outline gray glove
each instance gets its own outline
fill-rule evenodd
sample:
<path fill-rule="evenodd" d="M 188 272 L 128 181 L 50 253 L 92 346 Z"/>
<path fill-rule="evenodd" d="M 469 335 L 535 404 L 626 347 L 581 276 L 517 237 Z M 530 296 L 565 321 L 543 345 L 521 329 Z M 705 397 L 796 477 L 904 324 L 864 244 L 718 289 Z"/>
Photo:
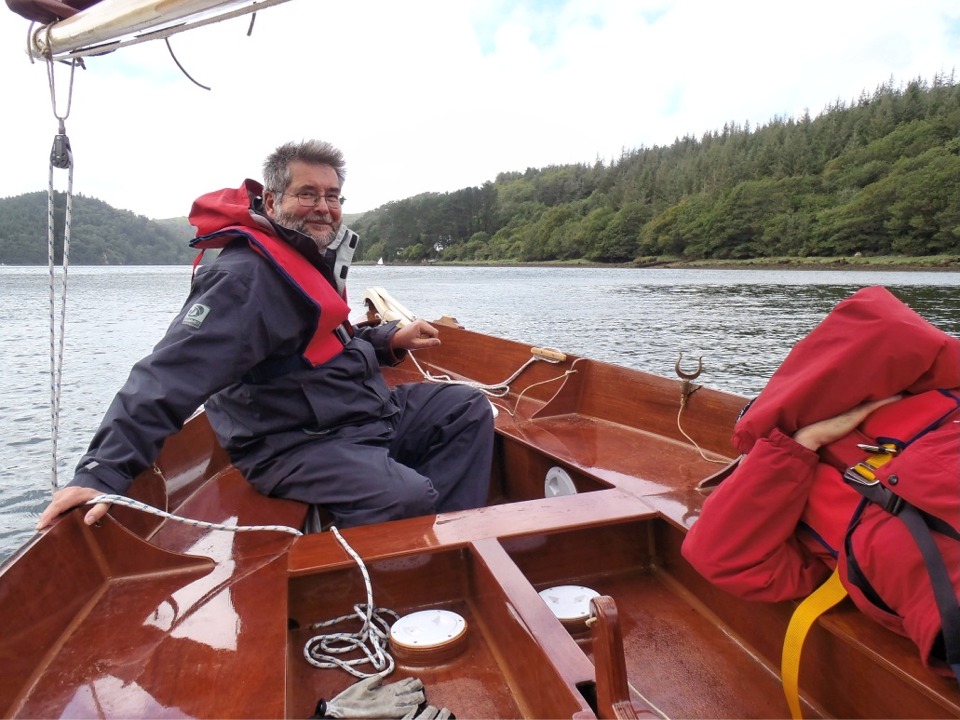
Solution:
<path fill-rule="evenodd" d="M 317 710 L 318 717 L 339 718 L 402 718 L 416 712 L 424 697 L 422 682 L 417 678 L 409 678 L 384 685 L 382 676 L 377 675 L 360 681 L 349 687 L 329 701 L 320 701 Z"/>
<path fill-rule="evenodd" d="M 452 720 L 456 717 L 446 708 L 439 709 L 433 705 L 429 705 L 417 715 L 415 709 L 404 716 L 403 720 Z"/>

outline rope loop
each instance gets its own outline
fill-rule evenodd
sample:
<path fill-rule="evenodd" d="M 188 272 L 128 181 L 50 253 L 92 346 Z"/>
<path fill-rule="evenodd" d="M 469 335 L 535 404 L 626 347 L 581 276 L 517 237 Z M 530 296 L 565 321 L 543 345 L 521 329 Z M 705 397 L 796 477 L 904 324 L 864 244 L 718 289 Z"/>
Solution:
<path fill-rule="evenodd" d="M 383 615 L 390 615 L 395 622 L 399 617 L 395 611 L 374 607 L 372 586 L 368 571 L 361 558 L 345 540 L 335 526 L 331 526 L 330 530 L 346 552 L 350 555 L 360 570 L 365 584 L 367 603 L 354 605 L 354 612 L 337 618 L 312 624 L 311 629 L 317 630 L 333 626 L 353 618 L 361 620 L 361 628 L 353 633 L 343 632 L 314 635 L 305 643 L 304 658 L 313 666 L 324 669 L 337 667 L 361 679 L 377 675 L 386 676 L 395 668 L 395 661 L 387 650 L 390 625 Z M 348 660 L 342 660 L 336 656 L 359 650 L 362 656 Z M 369 673 L 356 669 L 358 665 L 370 664 L 375 672 Z"/>
<path fill-rule="evenodd" d="M 58 132 L 54 139 L 49 161 L 47 211 L 47 236 L 49 287 L 50 335 L 50 401 L 51 423 L 51 480 L 52 492 L 56 492 L 58 485 L 58 443 L 62 388 L 62 373 L 65 337 L 65 323 L 67 303 L 67 287 L 73 203 L 73 175 L 74 167 L 72 150 L 64 123 L 70 115 L 76 66 L 83 62 L 78 58 L 70 61 L 70 77 L 65 112 L 58 113 L 54 61 L 47 57 L 47 75 L 53 115 L 58 120 Z M 57 327 L 55 241 L 55 203 L 54 174 L 55 168 L 68 170 L 64 221 L 61 284 L 60 292 L 59 333 Z"/>
<path fill-rule="evenodd" d="M 429 382 L 437 383 L 462 385 L 477 389 L 489 396 L 501 398 L 508 394 L 510 390 L 510 384 L 523 372 L 535 362 L 542 361 L 555 364 L 562 361 L 551 358 L 534 355 L 525 362 L 521 367 L 505 380 L 500 383 L 486 384 L 470 380 L 456 380 L 447 375 L 433 375 L 424 369 L 416 359 L 415 354 L 411 351 L 408 355 L 424 379 Z"/>
<path fill-rule="evenodd" d="M 47 227 L 49 319 L 50 370 L 51 444 L 51 477 L 52 491 L 56 491 L 58 487 L 57 468 L 59 421 L 61 405 L 63 360 L 65 341 L 65 323 L 67 303 L 67 287 L 72 219 L 73 197 L 73 169 L 72 162 L 69 166 L 65 208 L 59 319 L 59 333 L 57 329 L 55 242 L 55 205 L 54 174 L 55 164 L 51 161 L 49 169 L 47 215 Z"/>

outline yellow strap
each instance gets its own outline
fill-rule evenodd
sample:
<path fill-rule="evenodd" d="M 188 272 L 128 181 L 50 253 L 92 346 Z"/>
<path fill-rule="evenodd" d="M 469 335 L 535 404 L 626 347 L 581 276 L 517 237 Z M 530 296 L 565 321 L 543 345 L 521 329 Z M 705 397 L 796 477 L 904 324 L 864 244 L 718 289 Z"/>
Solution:
<path fill-rule="evenodd" d="M 817 618 L 845 598 L 848 594 L 841 582 L 837 567 L 827 580 L 799 604 L 789 622 L 784 641 L 781 665 L 781 679 L 786 698 L 793 720 L 802 720 L 799 700 L 799 672 L 801 652 L 808 631 Z M 876 482 L 874 471 L 891 460 L 896 452 L 896 447 L 891 444 L 880 445 L 881 451 L 870 456 L 850 469 L 869 482 Z"/>
<path fill-rule="evenodd" d="M 870 455 L 864 460 L 848 469 L 855 472 L 865 479 L 871 482 L 876 481 L 876 476 L 873 472 L 891 460 L 897 451 L 895 445 L 889 443 L 879 446 L 887 450 Z"/>
<path fill-rule="evenodd" d="M 847 593 L 841 582 L 838 569 L 835 569 L 831 575 L 825 582 L 798 605 L 789 623 L 784 641 L 781 668 L 781 679 L 787 702 L 793 719 L 798 720 L 802 718 L 799 699 L 799 672 L 801 652 L 808 631 L 819 616 L 834 606 L 846 597 Z"/>

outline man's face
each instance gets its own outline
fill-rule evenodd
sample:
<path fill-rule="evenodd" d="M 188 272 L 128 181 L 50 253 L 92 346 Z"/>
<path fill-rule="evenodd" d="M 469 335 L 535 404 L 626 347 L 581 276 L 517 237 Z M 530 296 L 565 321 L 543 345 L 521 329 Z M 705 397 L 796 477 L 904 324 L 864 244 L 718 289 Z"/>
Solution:
<path fill-rule="evenodd" d="M 291 180 L 283 194 L 266 191 L 264 198 L 264 205 L 267 216 L 280 225 L 307 234 L 315 240 L 319 249 L 324 250 L 333 240 L 341 225 L 342 209 L 340 203 L 327 200 L 340 196 L 341 187 L 335 170 L 331 166 L 310 164 L 294 160 L 290 165 Z M 317 198 L 314 207 L 305 206 L 300 200 L 310 196 Z"/>

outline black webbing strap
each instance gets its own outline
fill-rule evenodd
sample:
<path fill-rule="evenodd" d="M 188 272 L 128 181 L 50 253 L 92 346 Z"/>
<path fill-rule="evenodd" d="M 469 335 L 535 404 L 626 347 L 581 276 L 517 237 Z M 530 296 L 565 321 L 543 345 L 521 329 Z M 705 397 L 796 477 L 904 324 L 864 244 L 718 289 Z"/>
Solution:
<path fill-rule="evenodd" d="M 960 604 L 954 592 L 952 582 L 941 553 L 935 542 L 926 518 L 930 517 L 877 482 L 871 484 L 849 483 L 866 498 L 891 512 L 904 522 L 921 552 L 929 575 L 940 616 L 946 660 L 960 683 Z M 948 536 L 960 540 L 960 535 L 946 523 L 941 523 L 949 529 Z"/>

